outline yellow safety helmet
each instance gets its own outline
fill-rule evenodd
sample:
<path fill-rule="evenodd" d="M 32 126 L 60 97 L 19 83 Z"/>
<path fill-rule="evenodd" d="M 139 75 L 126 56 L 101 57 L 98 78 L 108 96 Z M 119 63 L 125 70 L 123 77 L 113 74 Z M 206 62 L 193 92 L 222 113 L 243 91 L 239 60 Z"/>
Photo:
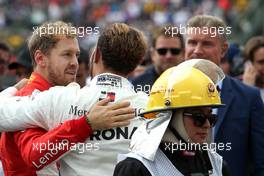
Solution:
<path fill-rule="evenodd" d="M 192 107 L 201 107 L 205 106 L 216 107 L 222 106 L 219 94 L 214 83 L 208 76 L 198 69 L 191 66 L 175 66 L 165 71 L 156 81 L 153 86 L 151 90 L 150 95 L 147 106 L 144 112 L 140 114 L 142 116 L 146 118 L 153 118 L 161 111 L 173 109 L 185 108 Z"/>

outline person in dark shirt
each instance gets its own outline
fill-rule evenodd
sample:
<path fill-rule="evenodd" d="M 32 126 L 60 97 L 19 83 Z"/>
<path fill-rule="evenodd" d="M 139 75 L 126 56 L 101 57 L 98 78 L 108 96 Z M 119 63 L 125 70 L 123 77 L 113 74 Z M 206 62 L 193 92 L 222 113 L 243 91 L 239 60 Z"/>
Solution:
<path fill-rule="evenodd" d="M 180 33 L 173 35 L 171 35 L 171 33 L 166 32 L 166 28 L 172 27 L 170 26 L 162 26 L 164 27 L 159 27 L 155 30 L 153 31 L 152 42 L 152 46 L 150 50 L 151 59 L 153 64 L 147 68 L 146 68 L 145 72 L 132 79 L 131 80 L 132 83 L 136 91 L 138 90 L 142 90 L 148 94 L 152 86 L 156 80 L 161 74 L 163 72 L 167 69 L 171 67 L 176 66 L 182 62 L 184 61 L 184 42 L 183 37 Z"/>

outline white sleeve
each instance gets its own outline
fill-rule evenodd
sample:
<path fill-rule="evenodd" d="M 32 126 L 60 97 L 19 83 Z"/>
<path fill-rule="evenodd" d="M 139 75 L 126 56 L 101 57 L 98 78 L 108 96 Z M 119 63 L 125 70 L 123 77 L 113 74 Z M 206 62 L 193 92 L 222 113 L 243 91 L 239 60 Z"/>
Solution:
<path fill-rule="evenodd" d="M 26 128 L 39 127 L 43 128 L 48 130 L 57 126 L 66 120 L 69 120 L 75 118 L 75 116 L 80 116 L 78 109 L 78 114 L 69 113 L 73 106 L 72 104 L 81 105 L 87 104 L 90 101 L 80 101 L 83 97 L 79 85 L 75 83 L 70 83 L 67 87 L 61 86 L 52 87 L 48 91 L 33 93 L 32 96 L 24 97 L 13 97 L 2 99 L 0 101 L 0 131 L 11 131 L 22 130 Z M 90 109 L 88 107 L 80 106 L 86 109 Z"/>
<path fill-rule="evenodd" d="M 18 90 L 14 87 L 10 87 L 8 88 L 7 88 L 1 92 L 0 91 L 0 96 L 1 100 L 3 98 L 9 97 L 15 95 L 15 94 L 17 91 Z"/>
<path fill-rule="evenodd" d="M 38 126 L 44 128 L 45 126 L 42 119 L 43 115 L 44 102 L 42 100 L 43 95 L 42 94 L 35 96 L 39 98 L 36 98 L 33 96 L 15 97 L 17 96 L 7 98 L 5 97 L 0 99 L 0 131 L 12 131 L 23 130 L 27 128 L 37 127 Z M 45 101 L 49 101 L 49 97 L 48 97 L 45 92 L 46 97 Z"/>

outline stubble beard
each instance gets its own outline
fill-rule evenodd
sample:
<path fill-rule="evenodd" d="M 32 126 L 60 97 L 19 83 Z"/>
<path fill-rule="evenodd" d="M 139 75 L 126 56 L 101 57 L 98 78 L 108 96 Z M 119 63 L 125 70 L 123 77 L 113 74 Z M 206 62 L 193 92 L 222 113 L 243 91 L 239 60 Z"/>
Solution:
<path fill-rule="evenodd" d="M 56 74 L 56 71 L 50 66 L 52 65 L 48 65 L 48 76 L 50 83 L 54 85 L 55 86 L 65 86 L 69 83 L 72 82 L 72 81 L 60 78 L 64 75 L 60 75 Z"/>

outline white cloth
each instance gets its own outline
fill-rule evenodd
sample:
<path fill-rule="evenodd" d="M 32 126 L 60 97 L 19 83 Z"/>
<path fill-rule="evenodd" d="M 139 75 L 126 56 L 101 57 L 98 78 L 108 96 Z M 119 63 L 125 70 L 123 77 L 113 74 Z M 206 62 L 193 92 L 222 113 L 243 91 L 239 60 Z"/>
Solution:
<path fill-rule="evenodd" d="M 130 148 L 131 151 L 140 155 L 152 161 L 155 159 L 155 156 L 159 146 L 161 140 L 168 126 L 171 119 L 172 113 L 172 111 L 163 111 L 165 112 L 160 112 L 155 119 L 146 123 L 142 123 L 142 124 L 136 131 L 132 137 L 131 141 Z"/>
<path fill-rule="evenodd" d="M 20 97 L 19 102 L 18 103 L 12 102 L 6 105 L 5 108 L 0 108 L 1 116 L 2 120 L 11 116 L 21 120 L 26 126 L 33 125 L 39 126 L 47 130 L 52 129 L 67 120 L 79 118 L 81 116 L 91 108 L 98 100 L 107 96 L 111 96 L 115 102 L 126 100 L 130 101 L 132 107 L 139 109 L 145 108 L 148 97 L 145 93 L 141 92 L 135 93 L 132 86 L 127 79 L 113 74 L 102 74 L 95 77 L 92 81 L 90 87 L 85 87 L 81 89 L 79 85 L 75 83 L 71 83 L 66 87 L 57 86 L 26 99 Z M 116 164 L 117 153 L 127 153 L 130 140 L 132 134 L 141 122 L 136 116 L 127 127 L 118 128 L 102 131 L 96 131 L 94 135 L 91 139 L 87 139 L 85 143 L 78 146 L 78 150 L 72 151 L 61 158 L 61 175 L 66 176 L 87 176 L 85 175 L 96 176 L 101 175 L 105 176 L 113 174 L 115 164 Z M 23 102 L 24 106 L 21 106 L 20 102 Z M 10 122 L 15 120 L 11 118 Z"/>

